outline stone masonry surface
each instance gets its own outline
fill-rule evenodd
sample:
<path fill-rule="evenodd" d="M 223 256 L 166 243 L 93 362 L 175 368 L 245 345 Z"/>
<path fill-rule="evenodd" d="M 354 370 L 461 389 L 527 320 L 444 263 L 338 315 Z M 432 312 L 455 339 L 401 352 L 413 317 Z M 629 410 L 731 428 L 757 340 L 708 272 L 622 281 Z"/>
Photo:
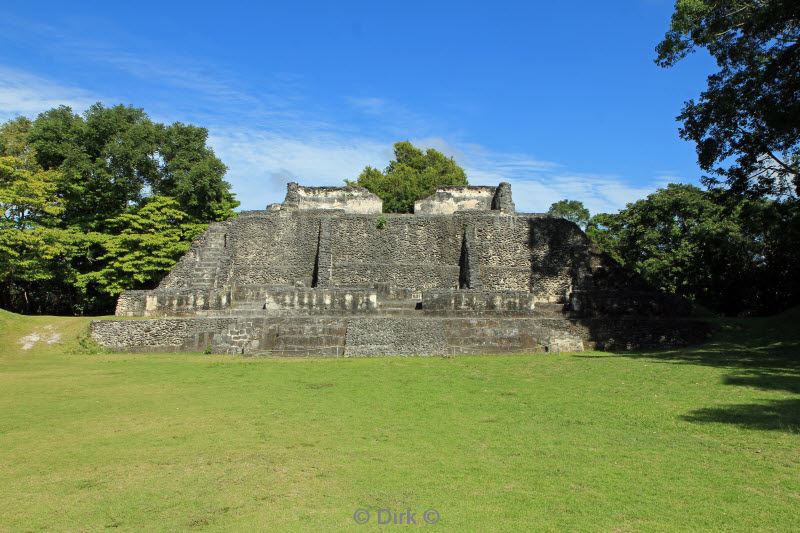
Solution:
<path fill-rule="evenodd" d="M 364 189 L 288 186 L 286 200 L 263 211 L 243 212 L 233 219 L 210 225 L 154 291 L 125 291 L 118 300 L 116 315 L 147 318 L 138 320 L 99 320 L 91 323 L 94 340 L 119 351 L 211 351 L 219 353 L 334 356 L 396 354 L 512 353 L 672 346 L 699 340 L 708 334 L 708 324 L 689 318 L 686 304 L 654 292 L 595 248 L 574 223 L 544 215 L 515 213 L 510 185 L 502 183 L 497 187 L 448 187 L 417 203 L 413 215 L 381 214 L 381 200 Z"/>

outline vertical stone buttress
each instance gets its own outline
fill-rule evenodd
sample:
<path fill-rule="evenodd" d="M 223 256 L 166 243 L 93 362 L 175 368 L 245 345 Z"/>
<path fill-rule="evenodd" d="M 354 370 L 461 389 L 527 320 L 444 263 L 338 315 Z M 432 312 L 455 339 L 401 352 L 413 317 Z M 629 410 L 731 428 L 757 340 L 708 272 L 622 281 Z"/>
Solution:
<path fill-rule="evenodd" d="M 504 213 L 515 214 L 515 206 L 512 199 L 511 185 L 507 182 L 501 182 L 496 189 L 492 202 L 491 210 L 498 210 Z"/>
<path fill-rule="evenodd" d="M 459 289 L 481 289 L 482 285 L 480 278 L 479 264 L 475 240 L 475 228 L 471 225 L 467 225 L 464 229 L 460 261 Z"/>
<path fill-rule="evenodd" d="M 322 217 L 319 224 L 318 243 L 317 251 L 312 279 L 312 287 L 327 287 L 331 286 L 332 274 L 331 232 L 330 224 L 332 220 L 328 217 Z"/>

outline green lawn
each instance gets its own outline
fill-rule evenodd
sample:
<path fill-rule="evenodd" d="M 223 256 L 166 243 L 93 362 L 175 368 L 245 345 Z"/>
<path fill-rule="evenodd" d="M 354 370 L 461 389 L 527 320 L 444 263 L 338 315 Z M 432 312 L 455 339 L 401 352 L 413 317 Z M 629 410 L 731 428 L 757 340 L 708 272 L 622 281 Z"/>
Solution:
<path fill-rule="evenodd" d="M 91 346 L 81 341 L 88 319 L 22 316 L 0 313 L 0 530 L 181 530 L 330 530 L 375 531 L 378 508 L 414 511 L 420 528 L 458 531 L 532 531 L 797 530 L 800 523 L 800 315 L 797 311 L 775 318 L 724 321 L 715 341 L 701 347 L 653 353 L 456 357 L 391 357 L 348 359 L 262 359 L 201 355 L 143 355 L 92 353 Z M 426 509 L 437 509 L 441 519 L 436 527 L 426 526 L 421 516 Z M 371 512 L 369 525 L 355 524 L 353 514 L 359 508 Z M 23 351 L 19 339 L 34 332 L 41 340 Z"/>

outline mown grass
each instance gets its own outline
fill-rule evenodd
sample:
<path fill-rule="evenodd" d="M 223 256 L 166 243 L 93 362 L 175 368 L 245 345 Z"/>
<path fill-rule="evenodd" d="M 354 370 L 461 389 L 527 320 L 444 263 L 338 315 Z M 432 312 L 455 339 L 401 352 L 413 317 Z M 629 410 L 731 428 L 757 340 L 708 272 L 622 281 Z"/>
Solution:
<path fill-rule="evenodd" d="M 79 340 L 88 320 L 77 318 L 25 317 L 1 312 L 0 331 L 0 530 L 184 530 L 376 530 L 377 508 L 415 511 L 419 527 L 452 531 L 534 531 L 797 530 L 800 513 L 800 312 L 774 318 L 724 321 L 714 342 L 688 349 L 630 354 L 587 353 L 558 355 L 331 359 L 249 359 L 231 356 L 106 354 Z M 59 341 L 22 350 L 18 339 L 34 332 L 62 335 Z M 369 525 L 355 524 L 352 513 L 361 507 L 372 513 Z M 442 518 L 435 527 L 425 525 L 421 514 L 432 507 Z"/>

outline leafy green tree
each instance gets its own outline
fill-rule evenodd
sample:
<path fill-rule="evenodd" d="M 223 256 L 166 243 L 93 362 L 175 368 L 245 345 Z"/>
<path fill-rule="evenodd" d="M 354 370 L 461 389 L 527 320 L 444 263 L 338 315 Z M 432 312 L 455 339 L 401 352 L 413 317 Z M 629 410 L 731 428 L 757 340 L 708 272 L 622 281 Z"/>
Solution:
<path fill-rule="evenodd" d="M 67 107 L 52 108 L 32 121 L 21 116 L 0 126 L 0 306 L 22 312 L 81 313 L 109 312 L 116 295 L 124 289 L 153 287 L 189 246 L 192 238 L 205 228 L 207 222 L 228 218 L 237 204 L 224 177 L 226 168 L 207 145 L 206 129 L 178 123 L 167 126 L 152 122 L 141 109 L 121 105 L 107 108 L 97 103 L 80 116 Z"/>
<path fill-rule="evenodd" d="M 13 309 L 41 311 L 59 305 L 63 299 L 56 287 L 62 283 L 76 282 L 78 272 L 72 267 L 71 260 L 86 252 L 87 240 L 83 233 L 70 229 L 51 227 L 64 210 L 62 200 L 55 195 L 59 178 L 58 171 L 45 171 L 17 157 L 0 156 L 0 291 L 0 305 Z"/>
<path fill-rule="evenodd" d="M 54 221 L 64 210 L 62 200 L 55 195 L 58 187 L 59 175 L 58 171 L 44 171 L 36 167 L 31 168 L 21 158 L 9 156 L 0 156 L 0 220 L 0 229 L 24 229 L 35 225 Z"/>
<path fill-rule="evenodd" d="M 800 32 L 800 3 L 796 0 L 677 0 L 669 31 L 657 48 L 657 65 L 670 67 L 698 48 L 705 48 L 716 61 L 719 70 L 708 77 L 707 87 L 698 100 L 687 101 L 678 119 L 683 123 L 680 136 L 696 144 L 699 165 L 706 171 L 725 180 L 733 192 L 757 194 L 800 194 Z M 715 177 L 706 177 L 708 185 L 716 185 L 719 180 Z"/>
<path fill-rule="evenodd" d="M 29 165 L 33 163 L 32 158 L 32 149 L 28 140 L 28 134 L 32 128 L 32 124 L 31 120 L 25 117 L 17 117 L 0 125 L 0 156 L 6 156 L 15 157 L 22 160 L 23 164 Z"/>
<path fill-rule="evenodd" d="M 465 172 L 454 160 L 434 149 L 428 149 L 424 152 L 406 141 L 394 143 L 395 159 L 391 161 L 384 171 L 367 166 L 355 181 L 346 180 L 347 184 L 365 187 L 383 200 L 383 208 L 385 212 L 409 213 L 413 211 L 414 202 L 432 194 L 441 186 L 462 186 L 468 184 Z"/>
<path fill-rule="evenodd" d="M 207 225 L 190 222 L 191 217 L 179 209 L 179 202 L 173 198 L 153 195 L 142 207 L 133 207 L 126 212 L 108 221 L 108 226 L 114 230 L 111 234 L 103 235 L 99 241 L 102 251 L 97 260 L 103 267 L 81 276 L 79 286 L 86 287 L 93 284 L 100 292 L 115 296 L 124 290 L 131 289 L 153 288 L 188 249 L 192 239 L 204 231 Z"/>
<path fill-rule="evenodd" d="M 762 199 L 725 203 L 721 194 L 714 191 L 704 191 L 694 186 L 671 184 L 642 200 L 629 204 L 617 214 L 599 214 L 591 218 L 587 230 L 589 237 L 620 262 L 635 270 L 652 286 L 663 291 L 688 297 L 714 310 L 730 314 L 746 312 L 776 312 L 795 302 L 800 294 L 800 287 L 794 274 L 800 253 L 789 241 L 800 238 L 800 219 L 796 205 Z"/>
<path fill-rule="evenodd" d="M 554 203 L 550 207 L 548 211 L 549 215 L 566 219 L 576 224 L 583 229 L 585 229 L 590 219 L 590 213 L 580 201 L 564 199 Z"/>
<path fill-rule="evenodd" d="M 224 177 L 226 168 L 206 145 L 207 130 L 178 123 L 168 126 L 152 122 L 142 109 L 119 105 L 107 108 L 98 103 L 92 106 L 81 116 L 64 106 L 41 113 L 33 122 L 27 137 L 39 165 L 46 169 L 58 169 L 63 177 L 58 193 L 67 201 L 63 221 L 66 226 L 76 225 L 86 230 L 103 230 L 106 221 L 124 212 L 129 206 L 143 204 L 149 190 L 156 194 L 173 196 L 179 201 L 181 209 L 198 221 L 220 220 L 230 216 L 237 204 Z"/>
<path fill-rule="evenodd" d="M 206 145 L 208 133 L 205 128 L 178 123 L 163 128 L 162 139 L 159 148 L 159 156 L 163 161 L 156 179 L 150 181 L 155 194 L 174 197 L 182 210 L 187 213 L 191 219 L 198 221 L 218 221 L 231 217 L 235 208 L 239 205 L 230 191 L 230 185 L 224 178 L 227 168 Z"/>

